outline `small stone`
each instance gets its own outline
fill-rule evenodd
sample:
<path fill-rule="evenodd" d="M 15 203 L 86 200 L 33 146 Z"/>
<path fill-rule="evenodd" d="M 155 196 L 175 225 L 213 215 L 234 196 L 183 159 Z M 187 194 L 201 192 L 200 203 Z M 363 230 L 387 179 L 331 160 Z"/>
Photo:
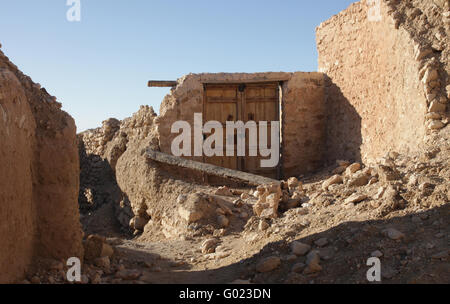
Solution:
<path fill-rule="evenodd" d="M 389 267 L 383 267 L 381 273 L 383 278 L 386 279 L 392 279 L 398 272 L 398 271 Z"/>
<path fill-rule="evenodd" d="M 287 202 L 282 205 L 282 207 L 284 210 L 288 210 L 296 208 L 299 206 L 301 199 L 289 199 Z"/>
<path fill-rule="evenodd" d="M 216 245 L 218 244 L 218 240 L 214 238 L 210 239 L 208 239 L 204 241 L 201 245 L 201 252 L 204 254 L 210 254 L 215 252 L 216 250 Z"/>
<path fill-rule="evenodd" d="M 345 171 L 347 167 L 341 166 L 339 166 L 332 171 L 333 174 L 337 174 L 339 175 L 345 172 Z"/>
<path fill-rule="evenodd" d="M 240 218 L 246 220 L 244 219 L 248 219 L 249 216 L 247 212 L 243 212 L 240 214 Z"/>
<path fill-rule="evenodd" d="M 177 200 L 177 204 L 182 204 L 187 200 L 187 196 L 183 194 L 182 194 L 178 196 Z"/>
<path fill-rule="evenodd" d="M 370 202 L 370 206 L 374 209 L 375 209 L 379 208 L 382 204 L 382 202 L 377 200 L 372 201 Z"/>
<path fill-rule="evenodd" d="M 427 84 L 438 79 L 439 78 L 439 74 L 437 70 L 432 68 L 428 68 L 425 73 L 423 78 L 422 81 L 425 84 Z"/>
<path fill-rule="evenodd" d="M 81 275 L 81 281 L 80 283 L 84 285 L 89 284 L 89 277 L 86 275 Z"/>
<path fill-rule="evenodd" d="M 436 94 L 434 93 L 428 93 L 430 94 L 426 94 L 426 98 L 429 103 L 430 103 L 436 98 Z"/>
<path fill-rule="evenodd" d="M 223 229 L 218 229 L 214 230 L 213 236 L 216 237 L 221 237 L 225 236 L 227 231 L 225 230 L 227 229 L 221 228 Z"/>
<path fill-rule="evenodd" d="M 241 197 L 242 200 L 246 200 L 250 198 L 250 196 L 247 192 L 243 192 L 245 193 L 242 193 L 240 197 Z"/>
<path fill-rule="evenodd" d="M 105 243 L 104 243 L 102 247 L 102 249 L 100 257 L 112 257 L 114 254 L 114 250 L 109 244 Z"/>
<path fill-rule="evenodd" d="M 444 104 L 436 100 L 435 100 L 430 103 L 430 105 L 428 111 L 432 113 L 444 113 L 446 110 L 446 104 Z"/>
<path fill-rule="evenodd" d="M 401 155 L 398 152 L 394 151 L 389 151 L 388 154 L 389 158 L 393 160 L 395 160 Z"/>
<path fill-rule="evenodd" d="M 363 194 L 360 194 L 356 193 L 352 195 L 343 202 L 346 204 L 355 204 L 360 202 L 366 199 L 367 199 L 367 195 Z"/>
<path fill-rule="evenodd" d="M 100 284 L 101 282 L 101 275 L 98 273 L 97 273 L 92 277 L 91 282 L 93 284 Z"/>
<path fill-rule="evenodd" d="M 305 269 L 306 265 L 303 263 L 297 263 L 295 264 L 294 264 L 291 270 L 291 271 L 296 273 L 300 273 Z"/>
<path fill-rule="evenodd" d="M 287 184 L 289 189 L 296 189 L 300 184 L 300 183 L 296 177 L 292 177 L 288 179 Z"/>
<path fill-rule="evenodd" d="M 110 266 L 110 260 L 108 256 L 104 256 L 106 257 L 101 257 L 94 260 L 94 265 L 100 268 L 109 268 Z"/>
<path fill-rule="evenodd" d="M 228 218 L 224 215 L 219 215 L 217 219 L 219 226 L 223 228 L 227 228 L 229 226 L 230 222 Z"/>
<path fill-rule="evenodd" d="M 414 174 L 412 175 L 411 175 L 408 181 L 408 185 L 411 186 L 416 186 L 418 182 L 418 176 Z"/>
<path fill-rule="evenodd" d="M 242 199 L 238 199 L 234 201 L 233 200 L 233 204 L 236 208 L 240 208 L 244 205 L 244 201 Z"/>
<path fill-rule="evenodd" d="M 383 196 L 386 190 L 386 188 L 384 187 L 380 187 L 377 192 L 373 198 L 376 200 L 381 199 Z"/>
<path fill-rule="evenodd" d="M 445 125 L 442 121 L 436 120 L 432 120 L 434 121 L 430 121 L 428 125 L 428 128 L 432 130 L 439 130 L 445 127 Z"/>
<path fill-rule="evenodd" d="M 381 251 L 377 250 L 371 253 L 371 257 L 374 257 L 379 258 L 383 256 L 383 253 Z"/>
<path fill-rule="evenodd" d="M 222 187 L 220 187 L 216 190 L 215 195 L 222 196 L 233 196 L 233 193 L 232 192 L 228 187 L 224 186 Z"/>
<path fill-rule="evenodd" d="M 322 189 L 326 191 L 327 189 L 328 191 L 328 187 L 335 184 L 343 183 L 343 179 L 342 176 L 338 175 L 335 175 L 325 181 L 322 185 Z"/>
<path fill-rule="evenodd" d="M 258 227 L 259 230 L 262 231 L 267 230 L 269 228 L 269 224 L 265 221 L 264 220 L 260 220 Z"/>
<path fill-rule="evenodd" d="M 346 177 L 347 176 L 350 176 L 355 173 L 361 169 L 361 164 L 358 163 L 354 163 L 347 167 L 347 168 L 345 172 Z"/>
<path fill-rule="evenodd" d="M 405 235 L 399 231 L 393 228 L 389 228 L 384 231 L 385 235 L 389 237 L 390 239 L 395 240 L 399 240 L 405 237 Z"/>
<path fill-rule="evenodd" d="M 428 182 L 423 182 L 425 183 L 420 184 L 418 188 L 419 188 L 420 191 L 426 191 L 426 190 L 434 188 L 434 185 Z"/>
<path fill-rule="evenodd" d="M 262 273 L 270 272 L 276 269 L 281 265 L 281 261 L 279 257 L 272 256 L 272 257 L 267 258 L 258 263 L 256 267 L 256 271 Z"/>
<path fill-rule="evenodd" d="M 303 273 L 306 274 L 311 274 L 316 273 L 322 271 L 322 267 L 320 265 L 320 256 L 318 251 L 317 250 L 313 250 L 315 251 L 311 251 L 307 256 L 307 260 L 306 263 L 307 267 L 305 269 Z"/>
<path fill-rule="evenodd" d="M 339 167 L 344 167 L 346 168 L 352 164 L 348 161 L 342 160 L 337 160 L 336 163 Z"/>
<path fill-rule="evenodd" d="M 292 255 L 288 255 L 285 259 L 286 261 L 291 262 L 295 261 L 297 258 L 298 257 L 294 254 Z"/>
<path fill-rule="evenodd" d="M 356 173 L 349 179 L 348 184 L 349 187 L 359 187 L 367 185 L 369 181 L 370 175 L 369 175 L 366 173 L 361 171 Z"/>
<path fill-rule="evenodd" d="M 321 259 L 321 260 L 325 260 L 325 261 L 329 260 L 335 255 L 335 251 L 336 249 L 331 247 L 327 247 L 319 250 L 319 255 Z"/>
<path fill-rule="evenodd" d="M 310 212 L 309 211 L 307 207 L 301 207 L 303 208 L 298 208 L 295 210 L 295 214 L 300 215 L 306 215 Z"/>
<path fill-rule="evenodd" d="M 321 238 L 315 241 L 315 245 L 319 247 L 323 247 L 327 245 L 328 243 L 328 239 L 326 238 Z"/>
<path fill-rule="evenodd" d="M 145 227 L 149 220 L 143 217 L 139 216 L 136 216 L 131 219 L 129 224 L 130 228 L 140 231 L 143 231 Z"/>
<path fill-rule="evenodd" d="M 84 253 L 84 256 L 85 260 L 89 261 L 93 261 L 95 259 L 99 257 L 105 256 L 104 251 L 108 248 L 105 248 L 105 238 L 97 235 L 88 235 L 87 240 L 83 242 L 85 255 Z"/>
<path fill-rule="evenodd" d="M 293 241 L 295 242 L 292 242 L 291 247 L 292 253 L 298 256 L 303 256 L 307 254 L 310 251 L 311 247 L 310 245 L 306 244 L 297 241 Z"/>
<path fill-rule="evenodd" d="M 425 117 L 428 120 L 440 120 L 441 118 L 441 114 L 433 112 L 429 112 L 431 113 L 427 113 Z"/>
<path fill-rule="evenodd" d="M 415 47 L 415 60 L 418 61 L 422 59 L 427 56 L 433 52 L 431 48 L 422 48 L 418 43 Z"/>
<path fill-rule="evenodd" d="M 382 182 L 387 183 L 387 182 L 397 180 L 401 178 L 400 175 L 396 169 L 391 163 L 391 165 L 387 165 L 379 164 L 377 167 L 377 171 Z"/>

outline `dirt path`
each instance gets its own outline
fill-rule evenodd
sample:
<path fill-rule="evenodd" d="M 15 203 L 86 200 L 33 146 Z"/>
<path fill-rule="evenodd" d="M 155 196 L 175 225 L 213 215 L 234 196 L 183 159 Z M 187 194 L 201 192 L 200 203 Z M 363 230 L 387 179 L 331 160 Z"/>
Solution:
<path fill-rule="evenodd" d="M 265 235 L 256 232 L 227 235 L 221 238 L 215 254 L 205 254 L 200 251 L 201 245 L 207 238 L 201 238 L 190 240 L 170 240 L 159 242 L 141 243 L 137 240 L 127 240 L 119 238 L 109 238 L 108 242 L 114 245 L 116 253 L 112 260 L 112 273 L 104 277 L 103 283 L 193 283 L 197 284 L 242 282 L 261 283 L 367 283 L 366 274 L 368 268 L 365 264 L 368 258 L 378 251 L 382 264 L 383 283 L 435 283 L 450 282 L 449 249 L 450 205 L 445 206 L 420 213 L 411 213 L 385 220 L 361 221 L 345 222 L 319 233 L 316 228 L 306 228 L 302 230 L 290 230 L 288 226 L 275 234 Z M 311 246 L 310 252 L 317 250 L 321 260 L 322 271 L 310 274 L 304 272 L 308 257 L 292 254 L 292 244 L 294 240 Z M 278 257 L 282 264 L 271 272 L 257 272 L 257 264 L 270 257 Z M 393 229 L 402 235 L 397 239 L 387 235 L 386 229 Z M 122 269 L 136 275 L 122 276 L 116 273 Z M 295 218 L 287 217 L 291 221 L 295 223 Z"/>

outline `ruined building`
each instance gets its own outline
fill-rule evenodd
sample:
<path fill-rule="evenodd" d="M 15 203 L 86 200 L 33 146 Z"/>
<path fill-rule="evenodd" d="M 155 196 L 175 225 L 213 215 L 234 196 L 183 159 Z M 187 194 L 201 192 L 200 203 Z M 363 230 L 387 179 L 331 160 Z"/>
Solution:
<path fill-rule="evenodd" d="M 57 259 L 66 259 L 73 256 L 83 257 L 82 235 L 77 202 L 79 168 L 75 122 L 69 115 L 61 110 L 61 105 L 41 87 L 24 74 L 0 51 L 0 200 L 0 283 L 11 282 L 22 278 L 36 256 Z"/>
<path fill-rule="evenodd" d="M 195 213 L 185 209 L 192 205 L 196 208 L 204 208 L 208 199 L 201 196 L 190 196 L 182 209 L 176 202 L 181 196 L 208 185 L 209 177 L 194 170 L 178 167 L 149 158 L 148 149 L 171 155 L 171 145 L 176 135 L 170 131 L 174 121 L 186 121 L 194 125 L 194 113 L 202 113 L 204 121 L 276 121 L 280 122 L 279 143 L 280 161 L 278 167 L 262 168 L 259 164 L 262 157 L 191 157 L 196 161 L 278 179 L 312 173 L 338 160 L 359 161 L 369 165 L 390 151 L 411 154 L 448 141 L 449 55 L 450 8 L 447 0 L 382 0 L 375 19 L 369 17 L 373 8 L 367 1 L 359 1 L 317 27 L 317 45 L 319 56 L 319 71 L 311 73 L 189 74 L 170 84 L 173 88 L 162 103 L 159 116 L 149 107 L 142 107 L 133 117 L 120 121 L 113 119 L 105 121 L 102 128 L 85 132 L 78 136 L 81 171 L 79 198 L 81 209 L 94 210 L 111 203 L 121 225 L 144 233 L 142 239 L 156 237 L 176 238 L 184 232 Z M 56 258 L 82 255 L 81 237 L 77 203 L 79 166 L 74 122 L 46 92 L 17 69 L 4 55 L 0 52 L 0 133 L 1 145 L 0 204 L 0 239 L 3 243 L 0 253 L 0 282 L 15 280 L 21 276 L 35 256 L 49 256 Z M 221 185 L 228 180 L 218 180 Z"/>
<path fill-rule="evenodd" d="M 178 121 L 185 121 L 195 128 L 194 113 L 201 113 L 203 121 L 216 121 L 225 126 L 226 121 L 279 121 L 280 127 L 279 145 L 280 159 L 278 166 L 264 169 L 259 165 L 262 157 L 234 156 L 215 157 L 195 156 L 192 145 L 189 159 L 277 179 L 308 174 L 342 159 L 370 164 L 390 151 L 408 154 L 421 151 L 434 143 L 448 123 L 447 108 L 449 90 L 448 83 L 448 35 L 449 28 L 448 1 L 381 1 L 378 19 L 369 18 L 372 7 L 365 1 L 360 1 L 317 27 L 317 44 L 319 55 L 319 72 L 232 74 L 189 74 L 176 81 L 150 81 L 148 86 L 169 86 L 173 88 L 162 102 L 158 117 L 151 108 L 144 107 L 132 117 L 123 121 L 111 120 L 105 122 L 103 128 L 79 134 L 83 159 L 96 155 L 111 165 L 111 176 L 109 184 L 117 182 L 114 196 L 119 206 L 118 218 L 125 227 L 131 218 L 137 217 L 141 231 L 151 217 L 150 225 L 172 227 L 167 218 L 173 218 L 173 205 L 180 193 L 188 193 L 194 184 L 211 184 L 217 180 L 208 175 L 149 159 L 146 148 L 172 155 L 171 146 L 178 133 L 172 133 L 172 125 Z M 83 205 L 92 206 L 111 197 L 104 182 L 98 183 L 88 174 L 82 181 L 81 201 Z M 227 184 L 227 180 L 219 180 L 216 184 Z M 88 161 L 85 165 L 81 166 L 92 168 Z"/>

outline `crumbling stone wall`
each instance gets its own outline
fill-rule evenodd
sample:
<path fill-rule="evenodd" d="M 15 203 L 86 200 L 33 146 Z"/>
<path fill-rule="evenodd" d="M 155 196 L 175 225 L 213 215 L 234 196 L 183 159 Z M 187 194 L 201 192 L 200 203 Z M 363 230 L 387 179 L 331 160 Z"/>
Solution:
<path fill-rule="evenodd" d="M 171 143 L 178 134 L 171 133 L 172 124 L 176 121 L 187 121 L 193 126 L 194 113 L 203 113 L 203 83 L 242 83 L 275 82 L 282 81 L 282 131 L 283 171 L 285 176 L 292 176 L 312 172 L 320 168 L 323 162 L 325 139 L 326 117 L 325 113 L 324 78 L 323 73 L 305 73 L 299 72 L 293 73 L 275 72 L 250 74 L 240 73 L 194 74 L 189 74 L 178 80 L 178 85 L 170 94 L 166 96 L 161 105 L 160 114 L 155 121 L 159 136 L 159 144 L 162 152 L 171 153 Z M 202 158 L 192 157 L 193 160 L 202 161 Z"/>
<path fill-rule="evenodd" d="M 107 203 L 112 203 L 116 210 L 116 216 L 122 227 L 142 232 L 146 226 L 145 235 L 156 235 L 162 232 L 165 237 L 172 237 L 178 233 L 171 230 L 179 224 L 176 220 L 172 223 L 168 219 L 177 217 L 177 211 L 172 208 L 180 195 L 205 187 L 202 174 L 185 169 L 182 170 L 148 160 L 142 152 L 149 147 L 171 154 L 171 143 L 177 135 L 171 133 L 172 123 L 183 120 L 193 124 L 194 113 L 203 113 L 203 83 L 238 83 L 242 82 L 283 81 L 282 91 L 283 125 L 282 143 L 284 150 L 283 167 L 289 176 L 313 171 L 321 167 L 323 162 L 325 139 L 325 117 L 324 75 L 320 73 L 258 73 L 256 74 L 190 74 L 180 79 L 177 86 L 163 101 L 161 107 L 161 115 L 157 116 L 151 107 L 144 106 L 131 117 L 121 121 L 110 119 L 104 122 L 101 128 L 86 131 L 78 135 L 81 168 L 80 207 L 82 211 L 91 211 Z M 198 161 L 203 158 L 192 158 Z"/>
<path fill-rule="evenodd" d="M 293 73 L 289 81 L 286 82 L 283 87 L 282 118 L 282 129 L 283 169 L 284 177 L 298 176 L 299 174 L 310 173 L 319 169 L 324 165 L 326 133 L 325 81 L 325 76 L 321 73 Z"/>
<path fill-rule="evenodd" d="M 153 122 L 156 116 L 152 107 L 142 106 L 139 111 L 129 118 L 123 120 L 111 119 L 104 121 L 102 127 L 86 131 L 78 135 L 78 142 L 80 157 L 80 181 L 79 204 L 82 212 L 91 212 L 108 203 L 112 204 L 115 210 L 116 216 L 121 226 L 125 228 L 129 227 L 130 220 L 141 213 L 141 206 L 145 203 L 138 194 L 135 184 L 137 179 L 142 182 L 143 177 L 138 171 L 137 165 L 141 159 L 141 151 L 149 146 L 158 150 L 158 137 L 154 130 Z M 134 202 L 134 206 L 130 202 Z"/>
<path fill-rule="evenodd" d="M 79 219 L 77 200 L 79 171 L 75 124 L 72 118 L 60 109 L 61 105 L 39 85 L 32 82 L 30 78 L 19 71 L 0 50 L 0 137 L 1 141 L 0 152 L 0 237 L 2 243 L 0 253 L 0 283 L 12 282 L 22 277 L 28 268 L 34 257 L 42 257 L 63 259 L 74 256 L 82 258 L 83 250 L 81 242 L 82 234 Z"/>
<path fill-rule="evenodd" d="M 347 9 L 323 23 L 317 29 L 317 39 L 320 71 L 329 75 L 327 87 L 327 107 L 328 111 L 327 128 L 327 158 L 332 161 L 336 159 L 351 159 L 369 162 L 391 150 L 407 153 L 418 150 L 426 136 L 444 127 L 448 122 L 445 117 L 448 94 L 445 89 L 448 84 L 447 60 L 448 56 L 448 23 L 444 26 L 444 22 L 448 16 L 448 3 L 436 6 L 435 1 L 395 1 L 383 0 L 380 7 L 381 21 L 372 21 L 368 19 L 368 1 L 355 2 Z"/>

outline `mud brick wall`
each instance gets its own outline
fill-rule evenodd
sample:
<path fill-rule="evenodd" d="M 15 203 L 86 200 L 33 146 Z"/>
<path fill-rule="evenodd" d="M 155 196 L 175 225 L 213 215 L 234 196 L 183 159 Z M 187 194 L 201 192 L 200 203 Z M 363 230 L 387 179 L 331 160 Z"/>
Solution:
<path fill-rule="evenodd" d="M 189 74 L 178 80 L 178 85 L 164 100 L 161 105 L 160 114 L 156 120 L 160 140 L 160 147 L 162 152 L 171 154 L 171 143 L 177 135 L 170 132 L 173 122 L 181 120 L 189 122 L 193 128 L 194 113 L 203 113 L 203 83 L 256 83 L 264 81 L 282 82 L 282 112 L 283 138 L 282 142 L 283 158 L 283 170 L 286 177 L 302 174 L 316 170 L 323 164 L 326 128 L 324 77 L 323 73 L 292 73 L 275 72 L 271 73 L 262 73 L 248 74 L 240 73 L 228 74 L 224 73 L 214 74 Z M 202 158 L 191 157 L 193 160 L 202 161 Z"/>
<path fill-rule="evenodd" d="M 284 84 L 283 89 L 283 115 L 282 119 L 283 129 L 282 139 L 283 157 L 283 169 L 284 177 L 288 177 L 306 173 L 313 172 L 323 166 L 325 154 L 326 126 L 325 85 L 325 76 L 321 73 L 294 73 L 289 81 Z"/>
<path fill-rule="evenodd" d="M 82 235 L 77 202 L 79 169 L 75 122 L 69 115 L 61 110 L 61 105 L 41 87 L 24 74 L 0 51 L 0 230 L 0 283 L 8 283 L 21 280 L 35 257 L 66 259 L 70 257 L 83 258 Z"/>
<path fill-rule="evenodd" d="M 417 33 L 424 33 L 413 28 L 429 28 L 433 34 L 430 16 L 437 15 L 440 19 L 440 13 L 433 11 L 427 18 L 426 11 L 413 6 L 413 2 L 408 3 L 382 0 L 380 4 L 381 21 L 369 21 L 367 1 L 356 2 L 347 9 L 323 23 L 317 29 L 317 43 L 319 55 L 319 70 L 328 75 L 327 84 L 327 160 L 332 161 L 339 159 L 361 160 L 369 162 L 391 150 L 406 153 L 418 150 L 427 134 L 444 126 L 440 112 L 445 112 L 446 97 L 435 88 L 442 85 L 445 89 L 445 83 L 432 82 L 423 75 L 434 75 L 441 52 L 427 45 L 427 37 L 417 37 Z M 438 10 L 432 1 L 421 1 L 421 5 L 425 4 Z M 442 49 L 442 45 L 434 47 Z"/>

